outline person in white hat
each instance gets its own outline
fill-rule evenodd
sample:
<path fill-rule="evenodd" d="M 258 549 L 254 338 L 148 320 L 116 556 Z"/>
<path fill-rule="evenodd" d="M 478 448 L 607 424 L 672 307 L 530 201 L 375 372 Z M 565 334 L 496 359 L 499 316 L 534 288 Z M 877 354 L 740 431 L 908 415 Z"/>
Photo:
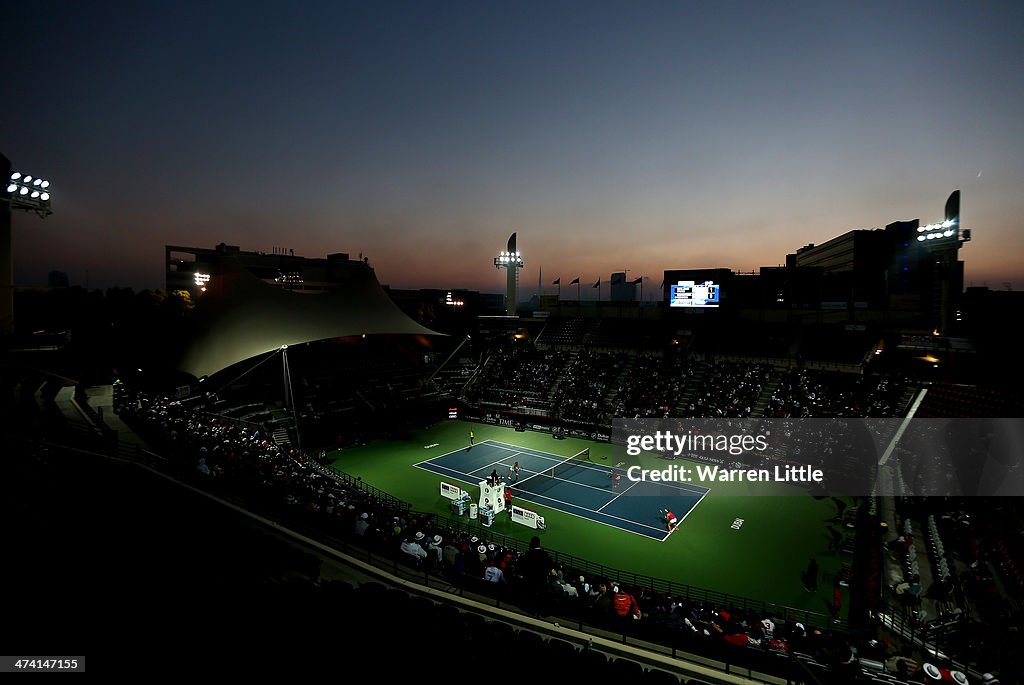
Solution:
<path fill-rule="evenodd" d="M 416 541 L 406 538 L 400 546 L 400 551 L 412 558 L 415 563 L 418 564 L 428 556 L 426 552 Z"/>
<path fill-rule="evenodd" d="M 353 527 L 353 532 L 359 536 L 364 536 L 369 527 L 368 518 L 368 514 L 364 512 L 356 520 Z"/>
<path fill-rule="evenodd" d="M 439 564 L 442 560 L 443 550 L 442 546 L 443 540 L 442 535 L 435 535 L 428 540 L 427 547 L 428 553 L 433 554 L 435 562 Z"/>

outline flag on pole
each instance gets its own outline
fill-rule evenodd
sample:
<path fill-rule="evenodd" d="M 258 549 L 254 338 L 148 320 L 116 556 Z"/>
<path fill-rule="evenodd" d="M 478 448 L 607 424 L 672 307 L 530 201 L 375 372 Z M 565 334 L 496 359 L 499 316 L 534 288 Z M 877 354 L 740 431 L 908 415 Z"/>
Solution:
<path fill-rule="evenodd" d="M 579 284 L 580 282 L 580 278 L 578 277 L 569 283 L 571 284 L 569 285 L 575 284 Z"/>
<path fill-rule="evenodd" d="M 601 279 L 599 278 L 596 283 L 591 287 L 593 288 L 599 288 L 601 283 Z"/>
<path fill-rule="evenodd" d="M 640 277 L 632 281 L 632 283 L 633 285 L 640 284 L 642 283 L 643 277 Z"/>
<path fill-rule="evenodd" d="M 553 281 L 552 285 L 560 285 L 560 278 L 558 278 L 554 281 Z"/>

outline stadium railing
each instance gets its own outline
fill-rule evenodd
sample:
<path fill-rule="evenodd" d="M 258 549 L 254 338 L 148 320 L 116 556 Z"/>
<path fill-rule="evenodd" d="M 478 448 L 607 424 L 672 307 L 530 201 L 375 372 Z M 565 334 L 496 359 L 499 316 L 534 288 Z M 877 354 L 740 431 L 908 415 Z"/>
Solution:
<path fill-rule="evenodd" d="M 614 568 L 571 555 L 545 548 L 554 561 L 592 578 L 622 583 L 636 589 L 648 589 L 677 598 L 706 602 L 719 606 L 763 612 L 792 620 L 819 625 L 830 625 L 830 617 L 823 613 L 780 605 L 764 601 L 716 591 Z M 517 552 L 524 553 L 529 549 L 528 543 L 516 538 L 495 532 L 479 523 L 474 523 L 441 515 L 423 512 L 410 512 L 415 517 L 431 520 L 435 524 L 464 534 L 476 536 Z M 837 624 L 831 623 L 834 628 L 841 627 Z"/>
<path fill-rule="evenodd" d="M 368 484 L 359 477 L 353 476 L 330 465 L 321 465 L 310 460 L 309 464 L 314 468 L 327 473 L 353 488 L 357 489 L 371 496 L 388 508 L 405 513 L 411 511 L 411 504 L 403 501 L 386 492 Z"/>

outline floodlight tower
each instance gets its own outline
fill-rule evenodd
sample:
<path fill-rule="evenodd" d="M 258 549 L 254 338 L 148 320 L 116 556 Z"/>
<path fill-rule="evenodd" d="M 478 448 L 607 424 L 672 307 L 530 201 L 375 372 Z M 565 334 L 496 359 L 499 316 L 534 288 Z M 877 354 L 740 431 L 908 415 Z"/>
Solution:
<path fill-rule="evenodd" d="M 513 233 L 510 237 L 507 244 L 507 250 L 501 252 L 494 259 L 494 264 L 497 269 L 506 269 L 507 273 L 506 306 L 506 315 L 515 316 L 516 312 L 519 269 L 523 268 L 524 262 L 516 246 L 517 233 Z"/>
<path fill-rule="evenodd" d="M 943 333 L 947 332 L 955 320 L 955 313 L 963 288 L 963 262 L 959 260 L 959 249 L 972 238 L 972 230 L 960 226 L 960 190 L 956 190 L 947 198 L 944 221 L 917 227 L 916 239 L 927 258 L 926 267 L 930 282 L 929 303 L 930 324 L 936 327 Z"/>
<path fill-rule="evenodd" d="M 12 171 L 11 162 L 0 153 L 0 171 L 10 179 L 2 188 L 3 192 L 0 196 L 0 292 L 0 337 L 13 334 L 14 326 L 13 295 L 14 288 L 13 277 L 13 258 L 11 233 L 12 213 L 15 209 L 34 212 L 43 219 L 52 213 L 50 201 L 50 181 L 17 171 Z"/>

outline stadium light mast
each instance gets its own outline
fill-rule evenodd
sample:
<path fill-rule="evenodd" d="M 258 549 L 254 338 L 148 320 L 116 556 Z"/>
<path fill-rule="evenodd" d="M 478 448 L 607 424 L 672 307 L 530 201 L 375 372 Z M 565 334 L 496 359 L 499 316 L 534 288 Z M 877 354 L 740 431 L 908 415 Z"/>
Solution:
<path fill-rule="evenodd" d="M 961 190 L 954 190 L 946 201 L 945 210 L 945 220 L 916 228 L 916 241 L 928 258 L 933 294 L 929 324 L 946 333 L 955 321 L 955 313 L 963 288 L 963 264 L 959 259 L 959 249 L 972 238 L 972 230 L 961 226 L 960 207 Z"/>
<path fill-rule="evenodd" d="M 301 431 L 292 381 L 288 356 L 288 345 L 286 344 L 281 346 L 283 379 L 283 383 L 285 398 L 285 409 L 291 408 L 292 414 L 292 418 L 295 426 L 296 442 L 296 447 L 301 458 L 302 455 Z"/>
<path fill-rule="evenodd" d="M 524 264 L 521 254 L 517 249 L 517 234 L 513 233 L 508 240 L 507 249 L 494 258 L 494 264 L 497 269 L 505 269 L 507 273 L 506 304 L 506 314 L 514 317 L 516 313 L 519 270 L 523 268 Z"/>
<path fill-rule="evenodd" d="M 52 213 L 50 198 L 51 197 L 50 181 L 17 171 L 12 171 L 11 161 L 0 153 L 0 170 L 9 179 L 2 188 L 3 193 L 0 197 L 0 290 L 0 336 L 12 335 L 14 330 L 13 283 L 13 259 L 11 229 L 13 210 L 31 211 L 44 218 Z"/>

